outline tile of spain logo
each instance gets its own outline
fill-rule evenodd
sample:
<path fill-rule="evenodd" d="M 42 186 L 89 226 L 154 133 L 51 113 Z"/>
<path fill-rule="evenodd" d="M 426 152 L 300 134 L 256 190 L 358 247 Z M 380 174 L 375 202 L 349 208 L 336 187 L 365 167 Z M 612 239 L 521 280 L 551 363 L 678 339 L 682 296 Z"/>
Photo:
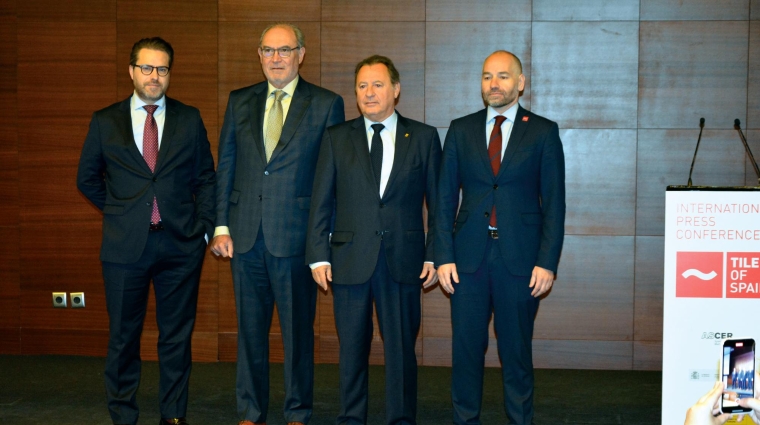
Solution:
<path fill-rule="evenodd" d="M 676 297 L 717 298 L 723 298 L 724 252 L 676 252 Z"/>

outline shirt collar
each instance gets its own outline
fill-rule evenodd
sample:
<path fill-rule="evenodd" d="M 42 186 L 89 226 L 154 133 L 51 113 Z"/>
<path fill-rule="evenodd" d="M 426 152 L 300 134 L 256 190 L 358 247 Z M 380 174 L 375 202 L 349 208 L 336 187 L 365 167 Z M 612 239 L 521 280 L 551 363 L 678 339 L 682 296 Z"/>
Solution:
<path fill-rule="evenodd" d="M 134 92 L 131 101 L 131 110 L 144 110 L 143 107 L 148 104 L 142 100 L 137 94 L 138 93 Z M 166 100 L 166 96 L 164 95 L 157 101 L 153 104 L 158 106 L 156 113 L 164 109 Z"/>
<path fill-rule="evenodd" d="M 296 87 L 298 82 L 300 78 L 298 74 L 297 76 L 282 89 L 290 98 L 292 98 Z M 275 90 L 280 90 L 268 82 L 268 87 L 267 98 L 270 97 Z"/>
<path fill-rule="evenodd" d="M 502 115 L 506 117 L 511 123 L 515 122 L 517 111 L 519 104 L 520 103 L 516 103 L 502 114 L 500 114 L 490 106 L 487 107 L 487 118 L 486 122 L 488 123 L 492 122 L 497 115 Z"/>
<path fill-rule="evenodd" d="M 384 124 L 384 129 L 388 130 L 392 136 L 392 139 L 395 139 L 396 129 L 397 125 L 398 115 L 395 111 L 387 118 L 383 121 L 378 124 Z M 378 122 L 370 121 L 365 115 L 364 117 L 365 129 L 367 133 L 374 133 L 374 129 L 371 128 L 372 124 L 376 124 Z"/>

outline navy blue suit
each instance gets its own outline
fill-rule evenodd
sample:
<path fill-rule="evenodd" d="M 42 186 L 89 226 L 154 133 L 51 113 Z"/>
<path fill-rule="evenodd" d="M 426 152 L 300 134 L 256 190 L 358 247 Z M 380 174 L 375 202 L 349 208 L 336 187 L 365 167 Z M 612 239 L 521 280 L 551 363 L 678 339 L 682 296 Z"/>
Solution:
<path fill-rule="evenodd" d="M 187 409 L 188 383 L 191 366 L 191 336 L 195 320 L 199 281 L 206 245 L 205 235 L 212 236 L 214 214 L 214 165 L 207 134 L 198 110 L 166 97 L 166 113 L 162 139 L 155 168 L 152 172 L 135 144 L 129 98 L 93 114 L 80 159 L 77 178 L 77 187 L 103 214 L 103 233 L 101 254 L 110 332 L 105 374 L 109 410 L 114 423 L 133 424 L 138 421 L 138 409 L 135 399 L 140 377 L 140 340 L 151 279 L 156 297 L 156 313 L 159 330 L 158 353 L 160 369 L 159 404 L 162 418 L 184 417 Z M 164 230 L 150 231 L 151 214 L 154 196 L 157 201 Z"/>
<path fill-rule="evenodd" d="M 341 97 L 330 91 L 311 84 L 300 78 L 295 88 L 279 141 L 268 163 L 265 154 L 263 129 L 268 86 L 266 81 L 230 92 L 219 144 L 217 183 L 216 226 L 228 226 L 234 247 L 234 254 L 231 262 L 238 320 L 237 394 L 238 412 L 241 419 L 257 422 L 266 422 L 269 397 L 269 332 L 275 303 L 278 312 L 285 354 L 285 419 L 289 422 L 308 422 L 312 414 L 313 394 L 313 357 L 314 345 L 313 324 L 316 307 L 316 285 L 304 260 L 307 226 L 313 179 L 322 135 L 327 127 L 344 121 L 344 104 Z"/>
<path fill-rule="evenodd" d="M 435 216 L 438 226 L 436 234 L 436 266 L 455 262 L 460 281 L 451 297 L 453 336 L 453 363 L 452 394 L 455 424 L 479 424 L 484 356 L 488 342 L 488 322 L 493 311 L 504 384 L 505 406 L 510 423 L 530 424 L 533 416 L 532 392 L 533 388 L 532 344 L 533 324 L 539 301 L 530 295 L 529 280 L 535 265 L 556 272 L 563 242 L 565 210 L 564 155 L 556 123 L 518 107 L 515 121 L 498 174 L 494 176 L 487 152 L 486 109 L 452 121 L 445 140 L 438 190 L 439 195 Z M 498 240 L 488 236 L 489 216 L 495 205 L 498 221 Z M 458 213 L 460 186 L 463 198 Z"/>
<path fill-rule="evenodd" d="M 421 318 L 420 297 L 423 263 L 434 259 L 433 238 L 425 237 L 422 212 L 425 200 L 430 209 L 435 203 L 436 183 L 441 157 L 440 141 L 436 128 L 398 116 L 395 139 L 395 152 L 389 180 L 381 198 L 370 160 L 367 132 L 363 117 L 329 128 L 322 143 L 313 190 L 306 258 L 309 263 L 331 261 L 335 321 L 340 343 L 340 389 L 341 407 L 337 424 L 367 424 L 368 382 L 368 361 L 373 333 L 372 315 L 374 299 L 384 345 L 386 380 L 386 424 L 416 424 L 417 364 L 414 348 Z M 429 232 L 434 232 L 435 221 L 431 215 L 428 224 Z M 334 210 L 334 230 L 329 238 Z"/>

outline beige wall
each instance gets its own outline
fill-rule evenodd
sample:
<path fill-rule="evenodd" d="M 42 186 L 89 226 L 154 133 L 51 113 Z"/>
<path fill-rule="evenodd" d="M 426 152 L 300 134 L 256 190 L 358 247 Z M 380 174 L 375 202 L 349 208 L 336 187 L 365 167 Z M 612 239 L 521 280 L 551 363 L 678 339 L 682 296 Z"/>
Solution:
<path fill-rule="evenodd" d="M 693 178 L 695 185 L 740 185 L 756 181 L 732 124 L 739 117 L 755 150 L 760 156 L 760 0 L 735 0 L 577 0 L 394 0 L 382 1 L 316 0 L 260 1 L 224 0 L 76 0 L 0 1 L 0 314 L 0 353 L 105 355 L 107 323 L 99 261 L 100 215 L 74 188 L 78 157 L 92 112 L 130 95 L 127 67 L 131 43 L 144 36 L 161 35 L 177 50 L 169 95 L 200 108 L 215 151 L 229 90 L 262 80 L 255 49 L 261 29 L 275 20 L 299 23 L 308 38 L 302 77 L 344 95 L 347 118 L 357 116 L 352 89 L 354 63 L 373 53 L 387 55 L 395 61 L 403 79 L 399 113 L 438 127 L 443 137 L 450 120 L 481 108 L 478 80 L 482 59 L 494 49 L 508 49 L 521 56 L 528 82 L 521 104 L 558 122 L 566 152 L 568 208 L 565 244 L 556 286 L 538 310 L 534 347 L 537 366 L 563 368 L 660 369 L 661 350 L 664 186 L 686 182 L 700 117 L 708 120 Z M 201 361 L 234 360 L 236 331 L 234 305 L 229 264 L 206 256 L 194 343 L 194 358 Z M 449 302 L 439 288 L 423 294 L 423 324 L 418 345 L 419 360 L 426 365 L 450 365 Z M 337 344 L 330 294 L 320 294 L 316 324 L 317 362 L 337 362 Z M 85 291 L 88 308 L 79 310 L 51 308 L 51 291 Z M 155 315 L 147 315 L 143 349 L 144 358 L 155 358 Z M 277 319 L 272 328 L 272 358 L 282 358 Z M 493 343 L 487 355 L 489 365 L 499 365 Z M 372 362 L 382 362 L 381 344 L 375 344 Z"/>

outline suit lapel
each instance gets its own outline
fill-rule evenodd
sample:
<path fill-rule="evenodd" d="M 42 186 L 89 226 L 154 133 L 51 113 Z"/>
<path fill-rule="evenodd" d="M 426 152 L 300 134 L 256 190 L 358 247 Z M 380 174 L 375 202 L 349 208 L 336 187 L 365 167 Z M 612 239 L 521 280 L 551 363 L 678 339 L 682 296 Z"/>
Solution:
<path fill-rule="evenodd" d="M 263 139 L 263 126 L 264 114 L 266 106 L 267 90 L 268 86 L 266 82 L 254 87 L 254 93 L 250 100 L 248 106 L 250 115 L 249 118 L 254 145 L 259 154 L 259 159 L 266 165 L 266 158 Z"/>
<path fill-rule="evenodd" d="M 395 138 L 394 157 L 393 163 L 390 175 L 384 191 L 383 195 L 387 194 L 393 183 L 403 166 L 411 141 L 411 133 L 408 129 L 408 124 L 407 120 L 398 114 L 397 119 L 397 125 Z"/>
<path fill-rule="evenodd" d="M 131 96 L 121 103 L 119 109 L 121 116 L 120 120 L 122 124 L 121 130 L 123 135 L 122 139 L 131 155 L 138 165 L 140 167 L 148 174 L 152 173 L 149 168 L 138 148 L 135 141 L 132 123 L 132 119 L 130 107 L 131 103 Z"/>
<path fill-rule="evenodd" d="M 528 126 L 527 113 L 525 109 L 518 105 L 518 108 L 515 119 L 505 153 L 503 157 L 497 178 L 501 176 L 523 140 L 523 137 Z"/>
<path fill-rule="evenodd" d="M 285 147 L 292 139 L 294 134 L 305 114 L 311 102 L 311 96 L 310 91 L 303 79 L 299 77 L 299 80 L 293 94 L 287 116 L 286 116 L 279 142 L 276 146 L 271 159 L 274 159 Z"/>
<path fill-rule="evenodd" d="M 360 116 L 355 119 L 352 125 L 353 129 L 351 131 L 350 136 L 353 146 L 354 146 L 359 163 L 365 174 L 367 179 L 371 182 L 373 187 L 377 187 L 375 180 L 370 158 L 368 145 L 367 132 L 364 124 L 364 120 L 363 116 Z M 375 194 L 379 197 L 379 193 L 375 190 Z"/>
<path fill-rule="evenodd" d="M 491 135 L 486 135 L 486 122 L 487 116 L 486 109 L 482 109 L 475 117 L 475 121 L 478 125 L 475 125 L 475 131 L 472 133 L 474 138 L 470 141 L 475 144 L 473 151 L 477 153 L 484 165 L 483 169 L 487 171 L 489 175 L 493 176 L 490 160 L 488 153 L 488 144 L 489 142 L 488 137 Z"/>
<path fill-rule="evenodd" d="M 165 110 L 165 118 L 162 136 L 155 168 L 155 174 L 159 171 L 167 156 L 173 137 L 175 133 L 178 120 L 177 108 L 173 100 L 167 97 L 165 100 L 166 109 Z"/>

